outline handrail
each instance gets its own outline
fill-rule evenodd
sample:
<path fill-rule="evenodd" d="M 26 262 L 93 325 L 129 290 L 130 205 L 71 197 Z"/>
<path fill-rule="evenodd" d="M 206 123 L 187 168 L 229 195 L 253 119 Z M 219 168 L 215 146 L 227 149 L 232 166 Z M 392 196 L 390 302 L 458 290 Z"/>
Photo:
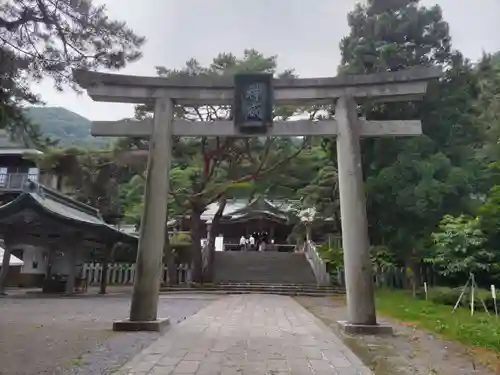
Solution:
<path fill-rule="evenodd" d="M 39 177 L 39 173 L 12 173 L 6 172 L 8 173 L 0 173 L 0 189 L 6 189 L 21 190 L 24 188 L 26 181 L 32 181 L 37 182 Z"/>
<path fill-rule="evenodd" d="M 208 250 L 208 239 L 204 239 L 201 245 L 202 266 L 203 273 L 204 272 L 208 269 L 208 263 L 209 257 Z"/>
<path fill-rule="evenodd" d="M 307 240 L 304 244 L 304 250 L 306 257 L 310 264 L 314 274 L 316 281 L 319 286 L 327 286 L 331 284 L 331 279 L 326 267 L 326 264 L 321 257 L 318 252 L 315 244 L 311 240 Z"/>

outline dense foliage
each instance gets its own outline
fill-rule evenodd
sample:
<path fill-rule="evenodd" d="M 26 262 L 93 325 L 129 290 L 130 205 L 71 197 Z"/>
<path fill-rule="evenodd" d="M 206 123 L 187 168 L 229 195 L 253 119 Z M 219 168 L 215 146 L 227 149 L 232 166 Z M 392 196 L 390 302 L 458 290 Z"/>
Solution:
<path fill-rule="evenodd" d="M 423 259 L 437 261 L 448 256 L 444 251 L 454 252 L 443 241 L 443 233 L 450 234 L 450 222 L 460 220 L 461 215 L 470 215 L 474 223 L 481 223 L 476 217 L 478 208 L 493 182 L 494 174 L 488 164 L 495 160 L 496 140 L 493 130 L 498 108 L 494 85 L 498 82 L 496 59 L 486 55 L 478 64 L 471 63 L 452 47 L 449 28 L 438 5 L 431 8 L 421 7 L 418 0 L 402 0 L 388 1 L 372 0 L 365 5 L 359 5 L 347 16 L 351 32 L 341 42 L 342 64 L 339 70 L 342 74 L 393 71 L 419 65 L 443 67 L 444 77 L 430 87 L 423 103 L 400 103 L 376 104 L 368 102 L 359 103 L 361 113 L 370 120 L 422 118 L 424 136 L 405 139 L 383 138 L 362 140 L 363 166 L 366 183 L 371 242 L 375 245 L 385 245 L 391 250 L 394 265 L 405 266 L 415 283 L 421 285 L 420 270 Z M 482 263 L 471 263 L 466 260 L 477 260 L 481 255 L 470 253 L 485 251 L 486 240 L 481 245 L 469 248 L 467 253 L 455 252 L 456 257 L 462 255 L 464 261 L 456 264 L 467 277 L 469 271 L 481 269 Z M 334 163 L 336 159 L 334 142 L 327 142 L 330 159 Z M 460 234 L 467 227 L 456 228 Z"/>
<path fill-rule="evenodd" d="M 40 103 L 41 99 L 32 94 L 29 88 L 29 83 L 48 77 L 52 79 L 56 88 L 61 91 L 67 85 L 77 90 L 72 75 L 73 68 L 93 69 L 119 69 L 141 57 L 140 50 L 146 39 L 137 35 L 123 22 L 108 18 L 104 5 L 95 5 L 92 0 L 77 1 L 69 0 L 52 1 L 48 0 L 5 0 L 0 5 L 0 128 L 21 128 L 30 133 L 34 141 L 44 142 L 39 137 L 38 127 L 31 124 L 22 111 L 23 105 Z"/>

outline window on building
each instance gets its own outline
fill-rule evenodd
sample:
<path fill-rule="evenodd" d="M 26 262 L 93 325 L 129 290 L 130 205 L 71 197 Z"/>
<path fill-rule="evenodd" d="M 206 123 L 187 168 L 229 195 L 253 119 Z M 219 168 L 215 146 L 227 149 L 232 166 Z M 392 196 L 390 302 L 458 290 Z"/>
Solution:
<path fill-rule="evenodd" d="M 7 182 L 7 178 L 8 168 L 6 167 L 0 167 L 0 186 L 6 186 Z"/>
<path fill-rule="evenodd" d="M 28 171 L 28 179 L 34 182 L 38 182 L 39 173 L 39 169 L 37 168 L 29 168 Z"/>

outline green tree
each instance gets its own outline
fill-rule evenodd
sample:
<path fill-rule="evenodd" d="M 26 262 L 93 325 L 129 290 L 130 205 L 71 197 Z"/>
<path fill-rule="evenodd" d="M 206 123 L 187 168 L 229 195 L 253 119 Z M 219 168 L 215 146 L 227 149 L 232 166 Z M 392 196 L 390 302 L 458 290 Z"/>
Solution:
<path fill-rule="evenodd" d="M 487 163 L 494 163 L 500 161 L 500 148 L 499 144 L 500 136 L 500 106 L 498 98 L 500 90 L 500 53 L 490 55 L 484 55 L 477 65 L 476 69 L 479 82 L 478 95 L 476 103 L 477 114 L 476 121 L 477 126 L 485 131 L 485 136 L 484 149 L 480 151 L 480 156 L 484 157 Z M 489 172 L 494 172 L 493 175 L 498 176 L 498 168 L 492 168 Z M 492 183 L 500 183 L 498 178 Z"/>
<path fill-rule="evenodd" d="M 106 6 L 96 5 L 90 0 L 81 1 L 63 0 L 55 2 L 48 0 L 8 0 L 0 6 L 0 39 L 3 49 L 9 51 L 14 57 L 15 67 L 37 80 L 50 75 L 55 81 L 56 87 L 61 89 L 63 83 L 73 84 L 71 68 L 81 68 L 95 70 L 100 68 L 117 69 L 124 67 L 126 63 L 134 61 L 141 57 L 140 49 L 145 42 L 145 38 L 138 36 L 123 22 L 110 19 L 106 13 Z"/>
<path fill-rule="evenodd" d="M 12 52 L 0 47 L 0 129 L 5 129 L 13 135 L 19 136 L 20 135 L 28 136 L 39 148 L 54 144 L 54 142 L 50 142 L 47 138 L 42 136 L 39 128 L 31 123 L 26 117 L 23 111 L 24 104 L 34 104 L 39 103 L 39 98 L 30 92 L 27 81 L 23 76 L 21 70 L 16 66 L 15 57 Z"/>
<path fill-rule="evenodd" d="M 265 196 L 271 199 L 289 199 L 300 200 L 310 192 L 304 194 L 303 190 L 314 180 L 321 169 L 323 164 L 328 161 L 327 155 L 315 139 L 310 139 L 310 147 L 305 148 L 296 156 L 271 173 L 266 174 L 261 176 L 252 183 L 251 188 L 250 196 L 256 194 Z M 287 155 L 294 154 L 298 149 L 302 148 L 302 140 L 299 138 L 278 138 L 273 146 L 275 155 L 281 153 Z M 249 197 L 248 191 L 243 191 L 241 197 Z"/>
<path fill-rule="evenodd" d="M 336 233 L 340 232 L 340 205 L 338 187 L 338 175 L 337 166 L 325 156 L 323 165 L 318 171 L 316 175 L 307 186 L 300 191 L 302 198 L 302 206 L 306 208 L 314 208 L 320 218 L 325 219 L 333 219 L 333 224 L 331 229 L 332 233 Z"/>
<path fill-rule="evenodd" d="M 102 151 L 84 150 L 76 148 L 60 149 L 53 148 L 37 158 L 38 165 L 41 169 L 56 176 L 58 180 L 57 188 L 81 202 L 96 208 L 100 211 L 106 221 L 110 223 L 118 223 L 123 215 L 123 208 L 120 199 L 120 184 L 129 179 L 131 175 L 129 170 L 117 163 L 111 151 L 104 152 Z"/>
<path fill-rule="evenodd" d="M 480 228 L 480 223 L 479 218 L 473 218 L 462 215 L 456 217 L 449 215 L 445 215 L 440 223 L 438 231 L 432 234 L 434 242 L 435 253 L 427 260 L 436 265 L 440 273 L 445 276 L 466 276 L 470 273 L 477 273 L 490 270 L 492 266 L 492 262 L 495 254 L 485 249 L 486 236 Z"/>
<path fill-rule="evenodd" d="M 121 201 L 123 205 L 124 213 L 124 221 L 129 224 L 140 225 L 141 217 L 143 208 L 144 178 L 141 176 L 136 174 L 128 181 L 121 185 L 120 196 Z"/>
<path fill-rule="evenodd" d="M 348 23 L 350 27 L 350 34 L 341 40 L 340 46 L 342 58 L 341 72 L 356 73 L 368 73 L 380 71 L 392 71 L 404 69 L 409 66 L 428 65 L 447 62 L 450 56 L 451 44 L 448 24 L 443 20 L 441 8 L 437 5 L 431 8 L 419 6 L 419 0 L 368 0 L 366 6 L 358 3 L 353 11 L 348 14 Z"/>
<path fill-rule="evenodd" d="M 488 247 L 491 249 L 495 249 L 497 253 L 500 245 L 500 185 L 494 185 L 491 189 L 484 202 L 478 207 L 478 212 L 480 219 L 481 228 L 488 237 Z"/>
<path fill-rule="evenodd" d="M 366 6 L 358 4 L 348 17 L 350 34 L 341 41 L 342 64 L 339 70 L 342 74 L 393 71 L 419 65 L 438 65 L 446 68 L 444 77 L 439 81 L 430 85 L 427 96 L 422 103 L 398 103 L 376 104 L 367 102 L 361 103 L 361 114 L 373 120 L 422 119 L 424 136 L 407 139 L 382 138 L 362 140 L 363 169 L 367 186 L 367 200 L 371 241 L 376 245 L 387 245 L 394 251 L 397 259 L 411 269 L 414 283 L 420 283 L 419 271 L 421 259 L 431 245 L 430 236 L 445 213 L 460 213 L 467 210 L 470 194 L 476 192 L 475 181 L 479 170 L 474 149 L 481 146 L 482 132 L 471 122 L 475 113 L 474 102 L 477 91 L 477 80 L 472 66 L 457 52 L 452 51 L 448 25 L 444 20 L 439 6 L 428 8 L 419 5 L 419 0 L 369 0 Z M 335 144 L 331 141 L 328 147 L 335 161 Z"/>
<path fill-rule="evenodd" d="M 146 40 L 137 35 L 123 22 L 110 19 L 107 15 L 105 6 L 95 4 L 90 0 L 75 1 L 71 0 L 5 0 L 0 6 L 0 127 L 21 128 L 28 133 L 36 141 L 39 137 L 38 129 L 26 119 L 21 109 L 26 104 L 42 103 L 30 90 L 28 82 L 38 81 L 45 77 L 52 78 L 58 90 L 62 90 L 65 83 L 77 90 L 72 78 L 72 68 L 79 68 L 96 70 L 101 68 L 119 69 L 141 57 L 140 49 Z"/>

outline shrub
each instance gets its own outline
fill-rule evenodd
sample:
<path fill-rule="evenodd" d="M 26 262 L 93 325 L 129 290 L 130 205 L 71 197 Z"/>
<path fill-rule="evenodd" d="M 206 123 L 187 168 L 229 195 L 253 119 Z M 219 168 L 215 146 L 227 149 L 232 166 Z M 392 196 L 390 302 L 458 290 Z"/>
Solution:
<path fill-rule="evenodd" d="M 458 288 L 439 287 L 428 288 L 428 300 L 434 303 L 443 305 L 454 306 L 458 300 L 463 289 L 462 287 Z M 487 308 L 490 312 L 494 313 L 495 307 L 494 301 L 489 290 L 481 289 L 475 289 L 475 309 L 478 311 L 483 311 L 484 309 L 481 302 L 481 298 L 483 300 Z M 470 308 L 471 296 L 470 288 L 468 289 L 461 298 L 460 307 L 466 308 Z M 425 299 L 425 293 L 423 289 L 420 289 L 417 293 L 417 297 L 421 299 Z M 497 299 L 500 300 L 500 293 L 497 292 Z M 500 310 L 500 305 L 498 301 L 497 301 L 497 306 Z"/>
<path fill-rule="evenodd" d="M 320 256 L 326 264 L 328 272 L 335 272 L 339 268 L 343 267 L 343 252 L 341 248 L 335 247 L 329 247 L 328 244 L 323 244 L 319 246 L 318 245 L 317 250 Z"/>
<path fill-rule="evenodd" d="M 457 301 L 460 295 L 461 291 L 459 288 L 437 287 L 428 289 L 428 300 L 438 304 L 454 306 Z M 425 299 L 425 294 L 423 290 L 418 294 L 421 298 Z"/>

